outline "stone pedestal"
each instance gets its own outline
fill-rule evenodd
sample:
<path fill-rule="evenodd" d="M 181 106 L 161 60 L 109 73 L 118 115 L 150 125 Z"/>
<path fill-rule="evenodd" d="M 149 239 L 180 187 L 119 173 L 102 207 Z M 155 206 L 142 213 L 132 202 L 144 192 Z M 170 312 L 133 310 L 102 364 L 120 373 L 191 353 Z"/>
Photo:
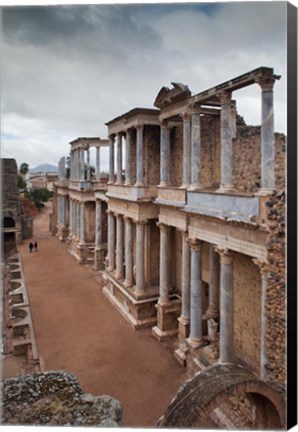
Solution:
<path fill-rule="evenodd" d="M 100 247 L 96 247 L 94 253 L 94 266 L 95 270 L 103 270 L 104 268 L 105 250 L 104 248 Z"/>
<path fill-rule="evenodd" d="M 179 317 L 181 309 L 181 302 L 179 298 L 175 300 L 171 300 L 168 304 L 163 304 L 157 303 L 156 307 L 157 309 L 157 326 L 153 327 L 152 331 L 154 336 L 160 341 L 165 340 L 177 335 L 178 331 L 178 323 L 177 318 Z"/>

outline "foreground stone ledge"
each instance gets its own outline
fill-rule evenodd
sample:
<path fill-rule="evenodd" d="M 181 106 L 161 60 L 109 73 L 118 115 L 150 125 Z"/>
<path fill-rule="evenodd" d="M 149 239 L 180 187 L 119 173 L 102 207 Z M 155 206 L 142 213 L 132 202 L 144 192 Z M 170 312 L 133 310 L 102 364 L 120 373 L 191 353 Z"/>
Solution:
<path fill-rule="evenodd" d="M 100 396 L 96 396 L 89 394 L 83 392 L 78 381 L 74 375 L 70 373 L 62 371 L 49 371 L 45 372 L 40 372 L 1 381 L 2 393 L 2 404 L 1 423 L 8 425 L 35 425 L 80 426 L 119 427 L 122 417 L 122 406 L 120 402 L 107 395 Z"/>

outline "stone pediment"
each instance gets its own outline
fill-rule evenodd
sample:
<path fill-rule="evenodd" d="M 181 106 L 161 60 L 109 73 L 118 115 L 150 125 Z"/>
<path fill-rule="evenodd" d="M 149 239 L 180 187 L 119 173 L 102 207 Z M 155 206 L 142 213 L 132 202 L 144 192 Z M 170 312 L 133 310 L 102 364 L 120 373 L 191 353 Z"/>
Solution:
<path fill-rule="evenodd" d="M 157 96 L 154 102 L 154 106 L 158 108 L 161 108 L 167 106 L 171 104 L 187 98 L 191 96 L 191 93 L 189 89 L 186 85 L 179 83 L 171 83 L 173 87 L 174 88 L 170 89 L 167 87 L 162 87 Z"/>

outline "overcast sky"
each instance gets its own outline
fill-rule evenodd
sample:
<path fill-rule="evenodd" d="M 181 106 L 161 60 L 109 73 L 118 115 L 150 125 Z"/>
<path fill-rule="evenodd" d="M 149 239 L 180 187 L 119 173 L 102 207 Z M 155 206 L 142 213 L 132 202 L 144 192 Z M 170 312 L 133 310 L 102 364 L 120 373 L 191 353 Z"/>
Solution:
<path fill-rule="evenodd" d="M 142 4 L 111 4 L 4 7 L 2 11 L 2 56 L 1 71 L 2 75 L 1 108 L 1 157 L 16 158 L 18 165 L 26 161 L 32 168 L 41 163 L 57 164 L 60 157 L 69 154 L 71 140 L 81 136 L 96 136 L 107 138 L 106 122 L 136 107 L 152 108 L 156 95 L 163 86 L 171 87 L 171 81 L 187 84 L 193 95 L 260 66 L 273 67 L 275 73 L 283 76 L 274 86 L 275 110 L 275 130 L 286 133 L 286 2 L 258 2 L 206 3 L 196 3 Z M 256 85 L 232 94 L 237 101 L 238 111 L 245 119 L 248 124 L 260 124 L 261 112 L 260 87 Z"/>

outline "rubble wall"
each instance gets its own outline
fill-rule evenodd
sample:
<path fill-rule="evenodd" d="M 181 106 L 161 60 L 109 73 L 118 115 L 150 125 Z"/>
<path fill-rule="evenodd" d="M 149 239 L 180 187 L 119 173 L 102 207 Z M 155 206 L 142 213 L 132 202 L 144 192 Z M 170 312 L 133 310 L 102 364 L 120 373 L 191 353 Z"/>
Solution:
<path fill-rule="evenodd" d="M 170 184 L 174 187 L 178 187 L 182 185 L 183 179 L 183 125 L 176 127 L 171 130 L 171 136 L 170 159 Z"/>
<path fill-rule="evenodd" d="M 220 123 L 219 116 L 206 115 L 201 117 L 201 159 L 202 163 L 201 168 L 201 182 L 203 187 L 215 187 L 219 186 L 220 178 Z"/>

